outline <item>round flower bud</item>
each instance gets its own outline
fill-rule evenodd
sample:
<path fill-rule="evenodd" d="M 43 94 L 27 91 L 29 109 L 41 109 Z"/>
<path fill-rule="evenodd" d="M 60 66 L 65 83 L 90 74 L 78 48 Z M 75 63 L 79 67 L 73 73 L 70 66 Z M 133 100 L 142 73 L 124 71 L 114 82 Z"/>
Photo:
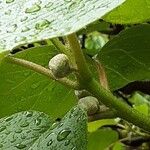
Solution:
<path fill-rule="evenodd" d="M 87 111 L 87 114 L 89 115 L 96 114 L 94 113 L 98 112 L 99 108 L 99 103 L 97 99 L 98 98 L 96 98 L 92 96 L 86 96 L 88 97 L 81 98 L 78 103 L 79 106 L 86 111 Z"/>
<path fill-rule="evenodd" d="M 49 61 L 49 68 L 52 72 L 55 77 L 58 78 L 62 78 L 68 75 L 71 71 L 70 64 L 69 66 L 69 61 L 68 57 L 64 54 L 59 54 L 55 56 Z"/>
<path fill-rule="evenodd" d="M 75 90 L 75 95 L 80 99 L 87 96 L 92 96 L 92 94 L 85 90 Z"/>

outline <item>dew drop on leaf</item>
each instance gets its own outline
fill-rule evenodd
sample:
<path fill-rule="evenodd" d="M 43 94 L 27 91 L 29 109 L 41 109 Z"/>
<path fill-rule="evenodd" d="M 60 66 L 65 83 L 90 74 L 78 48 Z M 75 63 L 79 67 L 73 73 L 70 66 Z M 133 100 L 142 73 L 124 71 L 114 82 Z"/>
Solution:
<path fill-rule="evenodd" d="M 53 143 L 52 139 L 47 143 L 47 146 L 53 145 L 51 144 Z"/>
<path fill-rule="evenodd" d="M 18 129 L 14 131 L 17 133 L 21 133 L 22 131 L 22 130 L 18 128 Z"/>
<path fill-rule="evenodd" d="M 49 27 L 50 23 L 48 20 L 42 20 L 41 22 L 37 23 L 36 22 L 35 28 L 38 30 L 42 30 L 48 27 Z"/>
<path fill-rule="evenodd" d="M 66 140 L 65 142 L 65 146 L 68 146 L 70 144 L 70 140 Z"/>
<path fill-rule="evenodd" d="M 22 134 L 21 137 L 21 139 L 25 139 L 26 137 L 26 135 Z"/>
<path fill-rule="evenodd" d="M 19 149 L 22 149 L 26 148 L 26 145 L 22 144 L 17 144 L 15 147 Z"/>
<path fill-rule="evenodd" d="M 5 121 L 8 122 L 13 119 L 13 116 L 12 116 L 5 118 Z"/>
<path fill-rule="evenodd" d="M 7 29 L 7 33 L 11 33 L 15 31 L 17 28 L 17 24 L 13 24 L 13 25 L 8 27 Z"/>
<path fill-rule="evenodd" d="M 21 32 L 26 32 L 30 30 L 30 28 L 26 26 L 22 28 Z"/>
<path fill-rule="evenodd" d="M 5 15 L 11 15 L 11 10 L 7 10 L 5 13 Z"/>
<path fill-rule="evenodd" d="M 38 4 L 33 4 L 33 5 L 25 10 L 25 13 L 33 13 L 38 11 L 42 9 L 41 8 Z"/>
<path fill-rule="evenodd" d="M 71 130 L 69 129 L 65 129 L 61 131 L 60 131 L 57 136 L 57 140 L 60 141 L 65 140 L 67 137 L 71 132 Z"/>
<path fill-rule="evenodd" d="M 1 126 L 0 128 L 0 132 L 4 131 L 6 128 L 6 126 Z"/>
<path fill-rule="evenodd" d="M 35 123 L 37 126 L 40 125 L 42 120 L 39 118 L 38 117 L 35 121 Z"/>
<path fill-rule="evenodd" d="M 52 7 L 53 3 L 52 2 L 48 2 L 45 6 L 45 8 L 49 8 Z"/>
<path fill-rule="evenodd" d="M 6 0 L 6 3 L 11 3 L 15 1 L 16 0 Z"/>
<path fill-rule="evenodd" d="M 59 124 L 59 122 L 55 122 L 55 124 L 54 122 L 50 128 L 52 130 L 58 126 Z"/>
<path fill-rule="evenodd" d="M 23 22 L 27 20 L 29 18 L 26 16 L 20 19 L 22 20 L 19 21 Z"/>
<path fill-rule="evenodd" d="M 25 113 L 26 117 L 32 117 L 33 116 L 33 112 L 29 111 L 26 111 Z"/>
<path fill-rule="evenodd" d="M 26 121 L 25 121 L 19 125 L 21 126 L 19 127 L 25 127 L 29 126 L 29 123 Z"/>

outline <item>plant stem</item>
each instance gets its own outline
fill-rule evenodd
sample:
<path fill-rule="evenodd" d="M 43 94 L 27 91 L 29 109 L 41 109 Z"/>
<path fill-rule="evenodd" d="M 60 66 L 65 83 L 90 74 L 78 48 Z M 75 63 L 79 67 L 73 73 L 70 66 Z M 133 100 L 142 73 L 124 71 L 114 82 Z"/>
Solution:
<path fill-rule="evenodd" d="M 89 116 L 88 117 L 88 121 L 90 122 L 102 119 L 113 119 L 117 117 L 117 115 L 116 111 L 108 110 L 107 111 L 101 112 L 99 112 L 93 115 Z"/>
<path fill-rule="evenodd" d="M 74 56 L 76 61 L 79 73 L 80 73 L 79 80 L 82 87 L 91 93 L 101 102 L 108 107 L 117 111 L 117 116 L 125 120 L 134 124 L 135 125 L 140 127 L 145 130 L 150 132 L 150 118 L 141 113 L 130 107 L 122 101 L 116 98 L 113 94 L 102 87 L 92 76 L 89 70 L 87 65 L 83 54 L 80 47 L 76 34 L 72 34 L 68 36 L 68 40 L 71 47 L 74 52 Z"/>
<path fill-rule="evenodd" d="M 60 42 L 58 38 L 53 38 L 55 39 L 51 39 L 51 41 L 60 52 L 66 54 L 67 56 L 70 55 L 70 54 L 66 48 L 65 45 L 64 45 Z"/>
<path fill-rule="evenodd" d="M 51 39 L 51 41 L 60 52 L 66 54 L 68 57 L 74 69 L 75 68 L 76 70 L 76 65 L 73 55 L 72 57 L 72 53 L 70 49 L 66 47 L 64 46 L 66 45 L 64 45 L 60 42 L 58 38 L 53 38 L 55 39 Z"/>
<path fill-rule="evenodd" d="M 92 79 L 92 75 L 90 71 L 89 70 L 87 63 L 86 65 L 86 61 L 85 59 L 79 43 L 77 38 L 76 34 L 70 34 L 72 35 L 68 35 L 67 38 L 67 39 L 72 50 L 76 61 L 77 66 L 79 73 L 79 80 L 81 83 L 81 85 L 84 85 L 84 82 L 87 82 Z"/>
<path fill-rule="evenodd" d="M 68 79 L 69 78 L 63 78 L 59 79 L 55 78 L 50 69 L 48 69 L 42 66 L 32 62 L 18 58 L 13 57 L 9 55 L 4 58 L 9 62 L 25 67 L 34 71 L 43 75 L 44 75 L 49 78 L 59 82 L 60 83 L 70 88 L 75 89 L 80 89 L 80 87 L 78 83 Z"/>

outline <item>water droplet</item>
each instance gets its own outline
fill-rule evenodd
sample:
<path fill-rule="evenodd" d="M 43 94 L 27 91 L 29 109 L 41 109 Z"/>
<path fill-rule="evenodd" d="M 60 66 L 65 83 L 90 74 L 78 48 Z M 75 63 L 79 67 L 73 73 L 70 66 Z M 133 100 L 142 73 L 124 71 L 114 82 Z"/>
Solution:
<path fill-rule="evenodd" d="M 26 135 L 22 134 L 21 137 L 21 139 L 25 139 L 26 137 Z"/>
<path fill-rule="evenodd" d="M 55 128 L 59 125 L 59 122 L 55 122 L 55 124 L 54 122 L 50 128 L 50 130 L 53 130 Z"/>
<path fill-rule="evenodd" d="M 65 129 L 61 131 L 60 131 L 57 136 L 57 140 L 60 141 L 61 141 L 67 138 L 67 137 L 71 132 L 71 130 L 69 129 Z"/>
<path fill-rule="evenodd" d="M 10 15 L 11 14 L 11 10 L 7 10 L 5 13 L 5 15 Z"/>
<path fill-rule="evenodd" d="M 45 8 L 49 8 L 54 4 L 52 2 L 48 2 L 45 6 Z"/>
<path fill-rule="evenodd" d="M 42 120 L 39 118 L 38 117 L 35 121 L 35 123 L 37 126 L 40 125 Z"/>
<path fill-rule="evenodd" d="M 25 12 L 26 13 L 33 13 L 38 11 L 42 8 L 37 4 L 33 4 L 31 7 L 26 9 Z"/>
<path fill-rule="evenodd" d="M 6 126 L 1 126 L 0 128 L 0 132 L 4 131 L 6 128 Z"/>
<path fill-rule="evenodd" d="M 37 23 L 36 22 L 35 28 L 38 30 L 42 30 L 48 27 L 49 27 L 50 23 L 48 20 L 42 20 L 41 22 Z"/>
<path fill-rule="evenodd" d="M 19 21 L 23 22 L 27 20 L 29 18 L 26 16 L 20 19 L 22 20 Z"/>
<path fill-rule="evenodd" d="M 14 0 L 6 0 L 6 3 L 10 3 L 14 2 Z"/>
<path fill-rule="evenodd" d="M 21 32 L 26 32 L 30 30 L 30 28 L 26 26 L 22 28 Z"/>
<path fill-rule="evenodd" d="M 22 123 L 21 122 L 20 127 L 25 127 L 29 126 L 29 123 L 26 121 Z"/>
<path fill-rule="evenodd" d="M 7 122 L 13 119 L 13 116 L 9 116 L 11 117 L 8 117 L 4 120 Z"/>
<path fill-rule="evenodd" d="M 4 147 L 3 146 L 3 144 L 0 144 L 0 148 Z"/>
<path fill-rule="evenodd" d="M 32 111 L 29 111 L 25 112 L 26 117 L 32 117 L 33 113 Z"/>
<path fill-rule="evenodd" d="M 13 26 L 7 27 L 7 33 L 11 33 L 15 31 L 17 28 L 17 24 L 15 24 L 11 25 Z"/>
<path fill-rule="evenodd" d="M 15 147 L 19 149 L 22 149 L 26 148 L 26 145 L 22 144 L 17 144 Z"/>
<path fill-rule="evenodd" d="M 16 133 L 21 133 L 22 131 L 22 130 L 18 128 L 18 129 L 15 130 Z"/>
<path fill-rule="evenodd" d="M 53 143 L 52 138 L 47 144 L 47 146 L 49 146 Z"/>
<path fill-rule="evenodd" d="M 10 138 L 10 142 L 13 143 L 16 141 L 15 135 L 14 134 L 11 140 Z"/>
<path fill-rule="evenodd" d="M 68 9 L 71 11 L 74 10 L 77 6 L 77 2 L 73 2 L 69 5 Z"/>
<path fill-rule="evenodd" d="M 65 142 L 65 146 L 68 146 L 70 144 L 70 140 L 66 140 Z"/>

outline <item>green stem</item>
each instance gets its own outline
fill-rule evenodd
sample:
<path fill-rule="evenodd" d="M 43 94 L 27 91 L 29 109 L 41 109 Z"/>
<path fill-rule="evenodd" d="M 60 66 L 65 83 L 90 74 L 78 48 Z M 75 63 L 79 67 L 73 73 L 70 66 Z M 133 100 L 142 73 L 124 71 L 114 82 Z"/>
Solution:
<path fill-rule="evenodd" d="M 81 86 L 98 98 L 100 102 L 101 102 L 108 107 L 117 111 L 117 116 L 125 120 L 134 124 L 135 125 L 140 127 L 145 130 L 150 132 L 150 120 L 148 117 L 141 113 L 130 107 L 122 101 L 118 99 L 110 92 L 106 90 L 94 79 L 92 77 L 87 65 L 83 54 L 80 47 L 79 43 L 77 39 L 76 34 L 72 34 L 68 36 L 68 40 L 71 47 L 74 52 L 74 57 L 75 57 L 79 73 L 80 73 L 79 79 Z"/>
<path fill-rule="evenodd" d="M 92 76 L 90 71 L 89 70 L 87 63 L 86 65 L 86 61 L 85 59 L 79 43 L 77 38 L 76 34 L 70 34 L 72 35 L 68 35 L 67 38 L 68 41 L 71 49 L 72 49 L 76 62 L 79 73 L 79 80 L 81 83 L 81 85 L 84 85 L 84 82 L 89 82 L 87 81 L 91 80 Z"/>
<path fill-rule="evenodd" d="M 75 89 L 80 89 L 80 87 L 78 83 L 68 79 L 69 78 L 66 78 L 58 79 L 54 77 L 50 69 L 48 69 L 42 66 L 32 62 L 18 58 L 17 58 L 10 56 L 6 56 L 5 59 L 9 62 L 25 67 L 34 71 L 43 75 L 44 75 L 49 78 L 59 82 L 60 83 L 70 88 Z"/>
<path fill-rule="evenodd" d="M 60 42 L 58 38 L 53 38 L 55 39 L 51 39 L 51 41 L 60 52 L 66 54 L 68 56 L 71 63 L 74 69 L 75 68 L 76 70 L 76 66 L 74 58 L 72 55 L 72 53 L 69 48 L 65 47 L 65 45 L 64 45 Z"/>
<path fill-rule="evenodd" d="M 108 110 L 104 112 L 100 112 L 96 114 L 89 116 L 88 117 L 88 121 L 90 122 L 102 119 L 113 119 L 117 117 L 117 115 L 116 111 Z"/>

